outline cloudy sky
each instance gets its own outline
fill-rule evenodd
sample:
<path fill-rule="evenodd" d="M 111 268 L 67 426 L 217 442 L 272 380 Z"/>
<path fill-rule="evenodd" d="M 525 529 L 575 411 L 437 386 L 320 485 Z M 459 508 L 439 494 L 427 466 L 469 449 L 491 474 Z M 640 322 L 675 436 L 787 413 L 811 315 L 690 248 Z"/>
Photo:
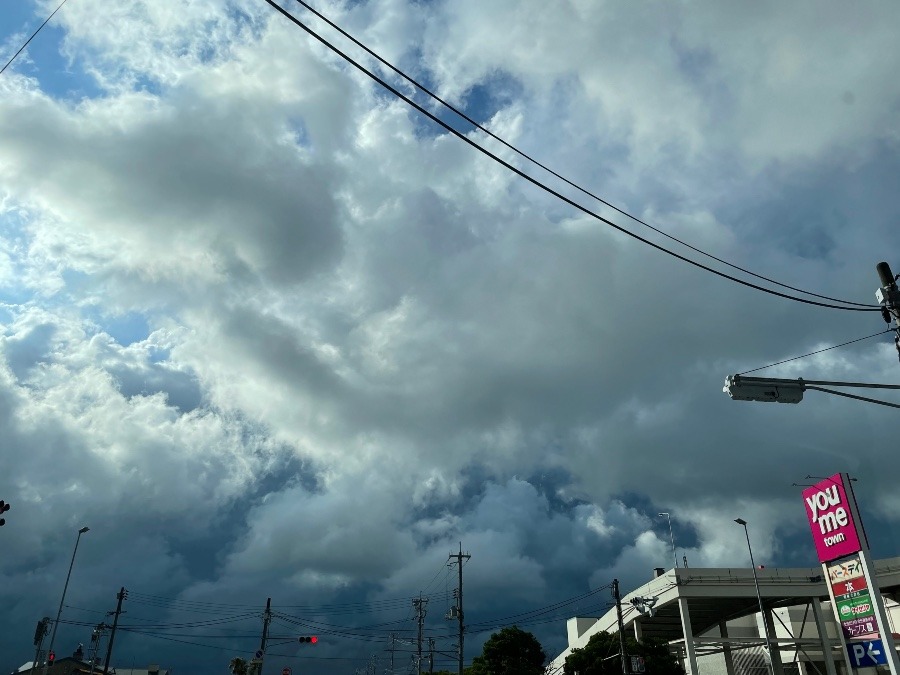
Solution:
<path fill-rule="evenodd" d="M 412 596 L 428 596 L 427 631 L 439 652 L 453 653 L 453 624 L 444 620 L 456 579 L 446 557 L 463 546 L 469 659 L 492 630 L 519 614 L 585 595 L 554 611 L 517 617 L 554 655 L 565 646 L 565 616 L 602 613 L 610 594 L 589 592 L 619 578 L 627 591 L 673 561 L 664 511 L 671 513 L 678 552 L 693 566 L 744 566 L 748 555 L 737 516 L 747 519 L 758 563 L 811 566 L 816 559 L 796 482 L 851 471 L 876 557 L 899 555 L 900 503 L 895 484 L 898 411 L 812 392 L 798 406 L 733 402 L 721 391 L 724 377 L 885 329 L 881 314 L 801 304 L 740 285 L 656 251 L 521 178 L 410 107 L 260 0 L 70 0 L 0 78 L 0 498 L 13 503 L 0 534 L 0 665 L 7 673 L 33 657 L 34 622 L 55 615 L 79 526 L 92 528 L 81 539 L 54 651 L 68 655 L 114 607 L 120 586 L 128 589 L 113 661 L 122 668 L 154 662 L 183 673 L 225 673 L 231 656 L 253 656 L 267 596 L 279 614 L 271 630 L 279 639 L 316 632 L 318 646 L 273 646 L 266 671 L 313 665 L 323 675 L 352 675 L 374 655 L 387 667 L 389 635 L 413 636 Z M 314 0 L 317 9 L 379 54 L 506 141 L 607 202 L 705 252 L 775 281 L 840 300 L 873 304 L 880 259 L 900 270 L 900 93 L 897 3 L 716 3 L 496 0 Z M 585 195 L 448 112 L 298 4 L 283 0 L 294 16 L 469 139 L 575 203 L 684 256 L 759 285 L 807 298 L 704 257 Z M 896 383 L 900 367 L 890 334 L 758 372 L 770 376 Z M 0 55 L 5 63 L 57 5 L 57 0 L 16 0 L 0 6 Z M 408 665 L 410 645 L 397 644 L 396 667 Z"/>

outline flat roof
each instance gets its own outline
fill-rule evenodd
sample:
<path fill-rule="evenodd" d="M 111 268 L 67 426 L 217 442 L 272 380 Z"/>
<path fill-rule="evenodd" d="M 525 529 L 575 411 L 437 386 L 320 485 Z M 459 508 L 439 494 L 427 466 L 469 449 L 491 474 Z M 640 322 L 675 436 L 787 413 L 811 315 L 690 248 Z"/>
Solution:
<path fill-rule="evenodd" d="M 700 635 L 724 621 L 758 613 L 759 606 L 753 568 L 679 568 L 671 569 L 622 597 L 623 621 L 627 631 L 638 619 L 642 636 L 670 642 L 684 638 L 678 599 L 686 597 L 694 636 Z M 820 567 L 808 568 L 763 568 L 756 570 L 760 595 L 767 607 L 784 607 L 809 603 L 810 599 L 829 600 L 828 589 Z M 900 592 L 900 556 L 874 561 L 876 577 L 882 594 L 896 601 Z M 571 644 L 553 663 L 568 655 L 571 648 L 583 646 L 593 634 L 604 631 L 613 633 L 618 630 L 616 609 L 612 608 L 580 635 L 575 645 Z M 638 597 L 655 601 L 652 616 L 643 614 L 630 602 Z"/>

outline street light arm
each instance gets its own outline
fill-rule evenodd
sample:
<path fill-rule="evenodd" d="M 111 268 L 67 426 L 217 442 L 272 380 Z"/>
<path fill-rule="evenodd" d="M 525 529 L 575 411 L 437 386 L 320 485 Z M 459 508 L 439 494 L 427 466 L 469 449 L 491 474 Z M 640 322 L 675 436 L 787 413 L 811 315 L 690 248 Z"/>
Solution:
<path fill-rule="evenodd" d="M 808 386 L 807 389 L 819 391 L 862 401 L 895 408 L 900 408 L 900 404 L 893 403 L 877 399 L 870 398 L 825 388 L 814 386 Z"/>
<path fill-rule="evenodd" d="M 81 536 L 90 529 L 87 527 L 82 527 L 78 532 L 63 590 L 58 610 L 51 635 L 50 644 L 48 648 L 48 655 L 53 649 L 57 629 L 60 622 L 60 618 L 66 594 Z M 49 664 L 48 658 L 44 660 L 43 675 L 47 675 Z"/>
<path fill-rule="evenodd" d="M 814 380 L 746 377 L 738 374 L 726 377 L 724 391 L 734 400 L 789 403 L 799 403 L 803 398 L 803 393 L 809 389 L 890 407 L 900 408 L 900 405 L 884 401 L 823 388 L 822 385 L 833 387 L 869 388 L 899 390 L 900 385 L 835 381 Z"/>
<path fill-rule="evenodd" d="M 900 385 L 838 381 L 808 380 L 803 378 L 791 379 L 750 377 L 736 374 L 726 378 L 726 383 L 738 385 L 742 384 L 755 385 L 788 387 L 803 390 L 813 387 L 809 385 L 818 385 L 857 388 L 868 388 L 900 390 Z"/>

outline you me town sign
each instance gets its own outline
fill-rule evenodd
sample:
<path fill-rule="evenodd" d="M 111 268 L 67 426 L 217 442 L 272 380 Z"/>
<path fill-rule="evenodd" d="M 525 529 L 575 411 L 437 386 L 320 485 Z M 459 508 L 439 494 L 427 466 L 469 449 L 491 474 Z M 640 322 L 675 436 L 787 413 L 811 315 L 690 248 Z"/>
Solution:
<path fill-rule="evenodd" d="M 861 668 L 884 664 L 889 666 L 892 675 L 900 675 L 900 665 L 889 626 L 883 600 L 876 583 L 866 538 L 848 474 L 838 473 L 802 491 L 810 529 L 828 586 L 831 603 L 836 619 L 841 628 L 839 635 L 845 647 L 845 660 L 850 668 Z"/>

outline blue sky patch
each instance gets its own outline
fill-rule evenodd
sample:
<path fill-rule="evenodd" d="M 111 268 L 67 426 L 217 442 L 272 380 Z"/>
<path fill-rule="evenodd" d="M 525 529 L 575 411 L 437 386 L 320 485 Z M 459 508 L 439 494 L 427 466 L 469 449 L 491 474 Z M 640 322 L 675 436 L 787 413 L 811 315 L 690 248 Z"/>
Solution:
<path fill-rule="evenodd" d="M 102 92 L 92 77 L 83 70 L 81 62 L 77 59 L 71 64 L 61 52 L 61 44 L 66 34 L 57 21 L 60 13 L 66 11 L 64 6 L 60 11 L 34 38 L 25 50 L 18 56 L 9 69 L 38 80 L 44 92 L 58 99 L 73 100 L 98 96 Z M 2 32 L 2 40 L 5 48 L 2 55 L 3 65 L 18 50 L 47 17 L 37 17 L 30 5 L 26 7 L 21 2 L 4 3 L 0 12 L 0 25 L 13 29 Z"/>

